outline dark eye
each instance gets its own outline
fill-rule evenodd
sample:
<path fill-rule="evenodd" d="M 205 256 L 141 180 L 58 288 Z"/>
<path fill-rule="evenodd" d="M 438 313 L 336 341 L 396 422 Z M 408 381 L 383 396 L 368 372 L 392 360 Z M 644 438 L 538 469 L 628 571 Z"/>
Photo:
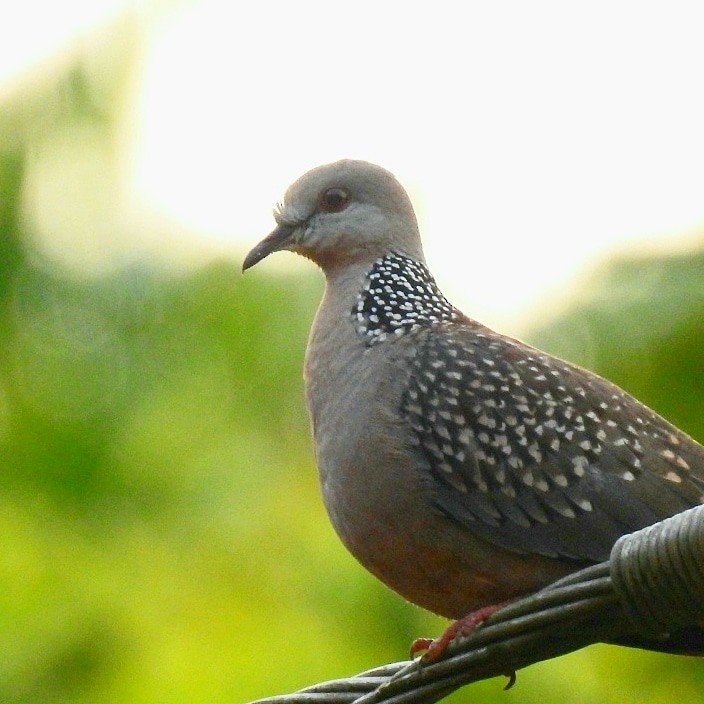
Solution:
<path fill-rule="evenodd" d="M 321 211 L 331 213 L 342 211 L 349 203 L 349 195 L 343 189 L 337 188 L 331 188 L 321 193 L 319 200 L 319 207 Z"/>

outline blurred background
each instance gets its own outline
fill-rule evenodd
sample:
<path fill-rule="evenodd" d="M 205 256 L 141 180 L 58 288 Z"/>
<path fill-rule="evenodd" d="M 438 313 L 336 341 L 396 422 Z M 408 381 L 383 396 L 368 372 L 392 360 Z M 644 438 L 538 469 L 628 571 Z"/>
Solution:
<path fill-rule="evenodd" d="M 280 254 L 242 278 L 241 256 L 272 228 L 271 207 L 291 180 L 316 164 L 343 157 L 369 158 L 396 172 L 417 205 L 430 265 L 450 299 L 476 318 L 607 376 L 704 441 L 704 104 L 701 100 L 702 47 L 698 4 L 589 3 L 407 4 L 254 3 L 102 0 L 32 1 L 5 14 L 0 34 L 0 703 L 243 702 L 405 658 L 412 638 L 440 633 L 445 623 L 403 602 L 359 568 L 332 533 L 319 498 L 302 392 L 301 365 L 308 327 L 323 287 L 312 265 Z M 485 681 L 452 696 L 454 701 L 657 703 L 699 700 L 704 682 L 701 661 L 611 647 L 597 646 L 520 671 L 516 688 L 504 694 L 502 680 Z"/>

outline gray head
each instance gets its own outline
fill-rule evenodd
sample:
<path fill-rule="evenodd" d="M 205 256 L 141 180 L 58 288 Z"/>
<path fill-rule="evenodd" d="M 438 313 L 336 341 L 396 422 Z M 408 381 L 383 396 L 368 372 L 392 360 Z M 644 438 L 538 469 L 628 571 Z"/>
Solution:
<path fill-rule="evenodd" d="M 364 161 L 344 160 L 318 167 L 306 173 L 289 187 L 282 203 L 274 214 L 277 226 L 273 232 L 248 253 L 243 265 L 244 271 L 275 251 L 289 250 L 310 258 L 328 272 L 338 267 L 361 261 L 373 261 L 393 250 L 420 261 L 424 260 L 415 216 L 411 202 L 403 188 L 391 173 L 380 167 Z"/>

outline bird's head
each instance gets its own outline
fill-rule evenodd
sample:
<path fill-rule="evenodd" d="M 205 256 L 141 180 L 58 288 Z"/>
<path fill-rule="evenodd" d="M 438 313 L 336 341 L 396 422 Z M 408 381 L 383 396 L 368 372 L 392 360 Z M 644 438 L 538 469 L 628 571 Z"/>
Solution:
<path fill-rule="evenodd" d="M 416 219 L 411 202 L 403 188 L 391 173 L 380 167 L 364 161 L 344 160 L 318 167 L 306 173 L 289 187 L 282 202 L 273 213 L 278 227 L 250 251 L 243 262 L 243 271 L 253 266 L 273 252 L 284 250 L 292 251 L 311 259 L 328 272 L 340 266 L 359 261 L 373 261 L 393 250 L 422 261 L 423 257 Z"/>

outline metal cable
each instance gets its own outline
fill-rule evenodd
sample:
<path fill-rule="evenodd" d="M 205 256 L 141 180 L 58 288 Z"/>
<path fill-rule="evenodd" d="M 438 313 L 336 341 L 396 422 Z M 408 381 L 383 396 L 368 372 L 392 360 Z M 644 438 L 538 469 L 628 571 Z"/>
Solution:
<path fill-rule="evenodd" d="M 570 652 L 596 642 L 627 642 L 640 633 L 647 637 L 699 624 L 704 614 L 704 506 L 700 506 L 620 539 L 613 548 L 609 561 L 582 570 L 559 580 L 540 592 L 512 603 L 494 614 L 469 636 L 451 643 L 441 661 L 425 664 L 418 660 L 394 663 L 361 673 L 356 676 L 318 684 L 295 693 L 258 700 L 252 704 L 391 704 L 432 704 L 462 686 L 478 680 L 500 675 L 509 675 L 524 666 Z"/>
<path fill-rule="evenodd" d="M 612 550 L 610 558 L 612 583 L 622 608 L 639 631 L 660 635 L 697 622 L 704 614 L 704 561 L 701 556 L 704 543 L 704 513 L 697 507 L 618 540 Z"/>

